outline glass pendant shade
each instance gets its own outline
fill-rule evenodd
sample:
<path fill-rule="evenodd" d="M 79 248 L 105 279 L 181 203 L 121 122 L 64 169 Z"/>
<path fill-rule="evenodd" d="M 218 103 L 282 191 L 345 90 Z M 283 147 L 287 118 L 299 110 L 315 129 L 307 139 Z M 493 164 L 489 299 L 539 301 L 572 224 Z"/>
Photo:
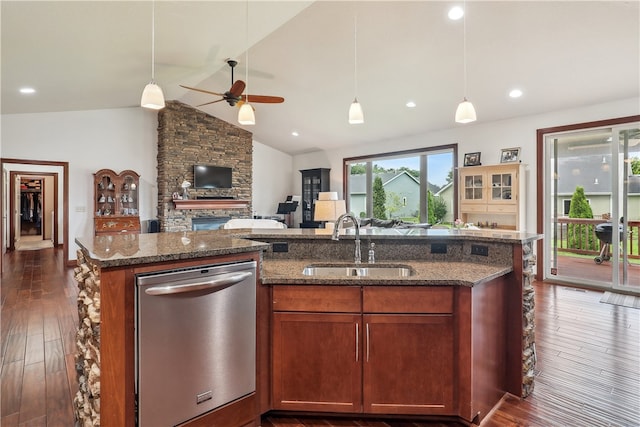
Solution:
<path fill-rule="evenodd" d="M 238 122 L 243 125 L 255 125 L 255 118 L 254 111 L 252 107 L 249 103 L 244 103 L 240 108 L 238 115 Z"/>
<path fill-rule="evenodd" d="M 455 116 L 455 121 L 458 123 L 469 123 L 477 120 L 475 108 L 472 103 L 466 99 L 466 96 L 462 102 L 458 105 Z"/>
<path fill-rule="evenodd" d="M 155 83 L 155 8 L 155 0 L 152 3 L 152 30 L 151 39 L 152 43 L 151 50 L 151 79 L 150 83 L 146 85 L 143 91 L 141 99 L 141 107 L 155 110 L 159 110 L 165 107 L 165 101 L 162 89 Z"/>
<path fill-rule="evenodd" d="M 141 107 L 157 110 L 161 109 L 165 107 L 165 101 L 162 89 L 152 80 L 150 83 L 146 85 L 143 91 L 141 102 Z"/>
<path fill-rule="evenodd" d="M 364 123 L 364 119 L 363 112 L 362 108 L 356 97 L 350 106 L 349 111 L 349 124 L 360 124 Z"/>

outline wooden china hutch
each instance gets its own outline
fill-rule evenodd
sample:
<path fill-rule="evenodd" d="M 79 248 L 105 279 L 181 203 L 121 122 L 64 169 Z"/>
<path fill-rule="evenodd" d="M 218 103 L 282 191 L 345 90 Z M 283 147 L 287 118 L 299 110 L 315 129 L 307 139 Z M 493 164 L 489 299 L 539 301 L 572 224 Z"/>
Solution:
<path fill-rule="evenodd" d="M 139 233 L 141 229 L 139 213 L 139 181 L 140 175 L 134 171 L 130 170 L 123 171 L 119 174 L 110 169 L 102 169 L 94 173 L 94 229 L 96 235 L 129 232 Z"/>

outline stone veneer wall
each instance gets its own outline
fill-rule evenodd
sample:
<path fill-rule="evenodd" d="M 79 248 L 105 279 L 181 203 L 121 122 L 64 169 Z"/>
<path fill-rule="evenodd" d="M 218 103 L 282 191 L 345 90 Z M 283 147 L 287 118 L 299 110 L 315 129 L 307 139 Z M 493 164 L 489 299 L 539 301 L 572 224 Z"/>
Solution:
<path fill-rule="evenodd" d="M 251 217 L 252 210 L 251 203 L 244 209 L 216 210 L 176 210 L 172 202 L 172 195 L 175 191 L 182 195 L 181 183 L 185 179 L 193 184 L 193 165 L 198 164 L 207 164 L 233 168 L 232 189 L 189 189 L 189 198 L 200 196 L 232 196 L 238 199 L 251 201 L 252 193 L 252 133 L 177 101 L 168 101 L 165 108 L 158 113 L 158 153 L 157 157 L 158 169 L 158 218 L 160 222 L 160 231 L 180 231 L 191 230 L 191 217 L 231 217 L 246 218 Z"/>
<path fill-rule="evenodd" d="M 78 377 L 79 389 L 74 397 L 74 410 L 78 427 L 92 427 L 100 425 L 100 269 L 88 263 L 82 251 L 77 250 L 77 266 L 74 270 L 75 276 L 79 289 L 77 300 L 78 305 L 79 325 L 76 335 L 76 344 L 77 348 L 75 360 L 75 365 Z"/>

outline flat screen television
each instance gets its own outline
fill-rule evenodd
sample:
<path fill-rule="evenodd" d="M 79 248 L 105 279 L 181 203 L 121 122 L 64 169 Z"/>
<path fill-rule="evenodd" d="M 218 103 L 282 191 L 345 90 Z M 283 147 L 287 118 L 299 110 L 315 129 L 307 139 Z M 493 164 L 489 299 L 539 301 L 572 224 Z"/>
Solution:
<path fill-rule="evenodd" d="M 194 188 L 232 188 L 232 168 L 209 165 L 194 165 Z"/>

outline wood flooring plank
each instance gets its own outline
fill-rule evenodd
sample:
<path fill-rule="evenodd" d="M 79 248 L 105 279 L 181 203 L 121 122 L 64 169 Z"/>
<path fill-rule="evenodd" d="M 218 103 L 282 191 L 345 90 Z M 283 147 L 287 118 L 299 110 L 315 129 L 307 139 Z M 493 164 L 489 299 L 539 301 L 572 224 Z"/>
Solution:
<path fill-rule="evenodd" d="M 42 333 L 38 334 L 26 336 L 26 341 L 25 356 L 24 361 L 25 365 L 44 361 L 44 337 Z"/>
<path fill-rule="evenodd" d="M 43 427 L 47 426 L 47 419 L 46 415 L 41 417 L 35 418 L 25 422 L 24 423 L 20 423 L 18 427 Z"/>
<path fill-rule="evenodd" d="M 0 419 L 0 426 L 5 427 L 18 427 L 19 415 L 17 412 L 6 416 L 2 416 Z"/>
<path fill-rule="evenodd" d="M 22 382 L 22 390 L 20 410 L 20 425 L 30 420 L 46 416 L 45 393 L 45 382 L 41 380 L 45 375 L 44 361 L 24 366 Z"/>
<path fill-rule="evenodd" d="M 70 398 L 71 394 L 68 387 L 68 383 L 66 371 L 62 370 L 51 373 L 47 373 L 46 378 L 46 401 L 47 427 L 60 426 L 74 426 L 74 418 L 72 401 Z"/>
<path fill-rule="evenodd" d="M 5 362 L 2 368 L 1 382 L 0 387 L 1 391 L 0 404 L 0 415 L 4 417 L 15 413 L 19 413 L 20 407 L 20 400 L 22 392 L 23 361 L 20 361 L 9 363 Z"/>
<path fill-rule="evenodd" d="M 19 361 L 23 361 L 25 356 L 26 340 L 26 334 L 14 334 L 9 336 L 8 335 L 6 349 L 4 355 L 4 363 L 9 363 Z"/>
<path fill-rule="evenodd" d="M 62 341 L 58 339 L 59 340 L 46 341 L 44 344 L 45 361 L 46 373 L 48 374 L 56 372 L 61 370 L 66 372 L 66 364 L 64 351 Z"/>

